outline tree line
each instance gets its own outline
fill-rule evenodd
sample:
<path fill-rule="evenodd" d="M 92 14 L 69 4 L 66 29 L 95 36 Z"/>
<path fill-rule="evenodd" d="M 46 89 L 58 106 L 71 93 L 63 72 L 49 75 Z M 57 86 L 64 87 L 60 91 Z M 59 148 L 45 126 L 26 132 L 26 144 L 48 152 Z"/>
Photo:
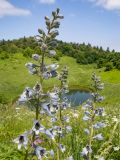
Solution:
<path fill-rule="evenodd" d="M 105 70 L 108 71 L 114 68 L 119 69 L 120 71 L 120 53 L 115 51 L 115 50 L 110 51 L 110 50 L 108 47 L 105 51 L 102 47 L 95 46 L 91 46 L 91 44 L 87 44 L 83 43 L 82 44 L 76 43 L 69 43 L 61 41 L 58 41 L 58 44 L 56 48 L 57 55 L 54 58 L 57 60 L 59 60 L 61 56 L 66 55 L 75 58 L 77 63 L 84 64 L 91 64 L 95 63 L 97 64 L 97 68 L 101 68 L 105 67 Z M 23 38 L 12 40 L 4 40 L 4 39 L 0 41 L 0 59 L 5 59 L 9 58 L 15 54 L 17 53 L 22 54 L 26 57 L 31 57 L 33 53 L 41 54 L 41 51 L 39 47 L 34 38 L 35 37 L 27 37 L 29 38 L 24 37 Z"/>

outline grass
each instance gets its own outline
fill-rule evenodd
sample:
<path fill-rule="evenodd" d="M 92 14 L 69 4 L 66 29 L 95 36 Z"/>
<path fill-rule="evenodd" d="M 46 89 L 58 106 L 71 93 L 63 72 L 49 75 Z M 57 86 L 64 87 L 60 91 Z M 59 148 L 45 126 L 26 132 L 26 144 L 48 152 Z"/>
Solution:
<path fill-rule="evenodd" d="M 83 89 L 90 90 L 90 85 L 91 83 L 90 78 L 92 73 L 95 72 L 100 76 L 102 80 L 105 84 L 105 89 L 102 93 L 106 98 L 105 102 L 101 105 L 104 105 L 108 113 L 107 119 L 111 121 L 111 117 L 116 116 L 118 117 L 119 115 L 120 93 L 120 71 L 114 70 L 108 72 L 104 72 L 104 69 L 96 69 L 96 65 L 80 65 L 76 63 L 75 59 L 68 57 L 62 57 L 59 63 L 61 68 L 67 64 L 69 68 L 69 85 L 71 89 Z M 24 151 L 17 151 L 17 147 L 13 144 L 12 140 L 17 136 L 22 133 L 26 130 L 28 130 L 32 127 L 34 118 L 34 112 L 24 107 L 22 107 L 18 110 L 15 109 L 16 105 L 1 105 L 0 118 L 0 160 L 24 160 L 22 155 Z M 0 102 L 15 102 L 17 98 L 22 92 L 26 86 L 33 86 L 38 81 L 37 77 L 30 75 L 25 67 L 25 63 L 32 61 L 31 59 L 26 58 L 21 55 L 15 55 L 10 59 L 0 61 Z M 82 120 L 83 111 L 79 107 L 77 111 L 79 114 L 79 119 L 72 118 L 71 123 L 73 127 L 73 132 L 66 137 L 64 142 L 67 146 L 67 151 L 66 155 L 69 153 L 74 155 L 74 160 L 78 160 L 82 159 L 79 154 L 87 142 L 86 136 L 83 131 L 84 127 L 87 127 Z M 114 159 L 115 160 L 119 160 L 120 158 L 119 152 L 113 150 L 113 148 L 119 145 L 119 127 L 117 127 L 115 134 L 112 139 L 112 144 L 110 143 L 111 147 L 110 152 L 107 153 L 106 160 Z M 104 146 L 108 142 L 111 136 L 112 131 L 115 125 L 115 122 L 110 121 L 110 125 L 105 129 L 100 131 L 105 135 Z M 50 88 L 55 84 L 56 79 L 51 79 L 44 82 L 45 89 Z M 97 155 L 97 151 L 101 148 L 101 142 L 99 143 L 94 143 L 93 148 L 96 155 Z M 49 119 L 42 118 L 42 123 L 46 126 L 50 125 Z M 55 62 L 55 59 L 47 59 L 46 62 L 48 63 Z M 67 113 L 72 115 L 72 109 Z M 47 145 L 47 140 L 45 140 L 45 141 Z M 61 158 L 64 159 L 64 156 Z M 57 84 L 59 84 L 58 80 Z M 45 146 L 48 147 L 50 146 Z"/>

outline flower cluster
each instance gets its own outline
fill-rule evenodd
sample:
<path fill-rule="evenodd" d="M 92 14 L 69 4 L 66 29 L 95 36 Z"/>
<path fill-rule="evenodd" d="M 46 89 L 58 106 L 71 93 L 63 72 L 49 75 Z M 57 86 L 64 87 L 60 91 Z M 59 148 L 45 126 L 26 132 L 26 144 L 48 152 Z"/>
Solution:
<path fill-rule="evenodd" d="M 98 130 L 96 135 L 96 130 L 106 127 L 107 125 L 106 123 L 102 121 L 103 122 L 96 122 L 96 118 L 98 120 L 97 116 L 98 118 L 99 116 L 99 120 L 100 118 L 106 115 L 104 108 L 100 107 L 98 107 L 96 106 L 104 100 L 104 97 L 99 94 L 99 91 L 104 89 L 104 85 L 101 81 L 99 77 L 98 78 L 94 72 L 92 75 L 92 79 L 93 83 L 92 85 L 94 89 L 94 92 L 90 95 L 92 95 L 92 98 L 86 102 L 87 103 L 83 105 L 84 113 L 84 115 L 83 120 L 89 123 L 89 128 L 85 128 L 84 131 L 89 137 L 88 143 L 86 147 L 84 147 L 81 153 L 81 156 L 85 158 L 83 159 L 87 159 L 91 160 L 92 148 L 92 144 L 93 140 L 97 140 L 100 141 L 104 140 L 103 134 L 102 133 L 98 133 Z"/>
<path fill-rule="evenodd" d="M 18 99 L 18 104 L 25 104 L 32 107 L 36 112 L 36 118 L 34 122 L 33 126 L 31 130 L 24 133 L 14 140 L 14 142 L 18 144 L 18 149 L 21 149 L 21 147 L 25 147 L 27 158 L 32 152 L 32 156 L 36 156 L 40 160 L 45 157 L 45 158 L 52 157 L 50 158 L 55 157 L 56 153 L 52 150 L 47 149 L 41 144 L 45 143 L 46 138 L 48 142 L 53 143 L 53 147 L 55 144 L 55 150 L 57 147 L 57 157 L 61 158 L 60 157 L 60 154 L 65 152 L 66 150 L 66 146 L 62 143 L 61 139 L 65 137 L 65 134 L 70 132 L 72 131 L 72 127 L 67 124 L 70 122 L 70 118 L 68 115 L 64 115 L 62 114 L 63 110 L 64 110 L 70 107 L 70 102 L 69 104 L 68 100 L 65 95 L 68 91 L 68 86 L 67 82 L 68 74 L 68 70 L 67 66 L 63 67 L 63 68 L 59 74 L 57 70 L 59 67 L 58 63 L 52 64 L 46 64 L 45 62 L 45 58 L 46 56 L 50 57 L 54 57 L 56 55 L 56 51 L 52 49 L 57 45 L 56 37 L 59 33 L 57 29 L 59 28 L 60 24 L 59 20 L 64 18 L 63 17 L 63 16 L 59 14 L 60 10 L 58 9 L 54 12 L 52 12 L 52 19 L 46 16 L 45 21 L 47 29 L 47 33 L 43 30 L 42 29 L 38 29 L 39 34 L 35 38 L 39 45 L 42 52 L 42 55 L 34 54 L 32 56 L 33 60 L 35 60 L 35 64 L 30 62 L 25 64 L 26 68 L 28 69 L 29 73 L 33 75 L 35 74 L 39 76 L 40 78 L 40 82 L 37 82 L 35 86 L 33 88 L 27 87 L 25 89 Z M 56 80 L 59 80 L 61 85 L 59 87 L 53 86 L 55 87 L 51 90 L 46 92 L 43 91 L 43 81 L 46 80 L 50 80 L 48 79 L 53 78 L 56 77 Z M 46 119 L 46 123 L 48 119 L 49 126 L 45 127 L 40 120 L 42 119 L 42 116 L 47 118 Z M 68 159 L 72 159 L 71 157 Z"/>

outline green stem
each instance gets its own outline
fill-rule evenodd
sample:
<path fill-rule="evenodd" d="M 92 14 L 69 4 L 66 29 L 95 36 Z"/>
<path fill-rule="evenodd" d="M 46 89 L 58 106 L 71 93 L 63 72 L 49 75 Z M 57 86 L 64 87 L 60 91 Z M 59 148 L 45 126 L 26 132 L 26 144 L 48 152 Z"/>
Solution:
<path fill-rule="evenodd" d="M 25 155 L 24 160 L 27 160 L 28 156 L 28 151 L 27 149 Z"/>
<path fill-rule="evenodd" d="M 44 71 L 44 66 L 43 68 L 44 64 L 44 52 L 42 52 L 42 61 L 41 68 L 42 66 L 41 71 L 42 75 Z"/>
<path fill-rule="evenodd" d="M 89 142 L 89 146 L 90 150 L 92 147 L 93 135 L 94 133 L 93 126 L 95 115 L 94 110 L 95 112 L 95 105 L 93 105 L 92 116 L 91 115 L 90 127 L 90 131 Z M 88 152 L 88 160 L 91 160 L 91 152 Z"/>
<path fill-rule="evenodd" d="M 37 105 L 36 108 L 36 120 L 38 120 L 39 110 L 39 105 Z"/>
<path fill-rule="evenodd" d="M 57 150 L 57 160 L 60 160 L 60 150 L 58 145 Z"/>
<path fill-rule="evenodd" d="M 89 147 L 91 150 L 92 142 L 93 137 L 92 139 L 93 135 L 93 123 L 91 121 L 90 132 L 89 143 Z M 89 152 L 88 155 L 88 160 L 91 160 L 91 152 Z"/>

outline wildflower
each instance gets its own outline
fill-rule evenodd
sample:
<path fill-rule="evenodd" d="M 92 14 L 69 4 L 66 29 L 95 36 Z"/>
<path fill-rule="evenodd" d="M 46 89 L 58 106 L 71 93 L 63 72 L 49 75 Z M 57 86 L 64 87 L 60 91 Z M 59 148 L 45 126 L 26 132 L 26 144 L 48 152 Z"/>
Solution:
<path fill-rule="evenodd" d="M 50 70 L 51 77 L 56 77 L 58 75 L 57 71 L 53 70 L 51 72 Z"/>
<path fill-rule="evenodd" d="M 45 112 L 46 113 L 50 116 L 53 116 L 50 109 L 50 103 L 44 103 L 41 105 L 43 109 Z"/>
<path fill-rule="evenodd" d="M 36 134 L 34 135 L 38 135 L 40 132 L 44 133 L 45 127 L 44 126 L 40 124 L 38 120 L 37 119 L 34 123 L 34 127 L 33 125 L 32 131 Z"/>
<path fill-rule="evenodd" d="M 98 96 L 96 99 L 97 102 L 102 102 L 105 98 L 102 96 Z"/>
<path fill-rule="evenodd" d="M 105 116 L 106 115 L 104 109 L 105 108 L 99 108 L 95 110 L 95 115 L 98 116 Z"/>
<path fill-rule="evenodd" d="M 50 138 L 53 140 L 55 140 L 56 133 L 54 132 L 52 128 L 50 129 L 45 130 L 45 134 Z"/>
<path fill-rule="evenodd" d="M 66 102 L 62 102 L 61 104 L 61 108 L 64 109 L 66 109 L 70 107 L 71 106 L 70 103 Z"/>
<path fill-rule="evenodd" d="M 35 92 L 36 93 L 42 92 L 42 87 L 40 83 L 39 85 L 38 81 L 35 86 L 34 85 L 33 89 Z"/>
<path fill-rule="evenodd" d="M 79 116 L 79 114 L 77 113 L 73 113 L 73 117 L 76 118 L 80 117 Z"/>
<path fill-rule="evenodd" d="M 18 101 L 19 104 L 23 104 L 27 102 L 28 98 L 27 100 L 26 93 L 24 91 L 23 93 L 18 100 Z"/>
<path fill-rule="evenodd" d="M 34 54 L 33 53 L 32 58 L 37 61 L 40 59 L 40 55 L 36 54 Z"/>
<path fill-rule="evenodd" d="M 57 111 L 58 109 L 59 105 L 58 101 L 52 101 L 52 102 L 53 109 L 54 107 Z"/>
<path fill-rule="evenodd" d="M 38 138 L 34 141 L 34 145 L 37 145 L 42 143 L 44 141 Z"/>
<path fill-rule="evenodd" d="M 49 53 L 50 58 L 51 57 L 56 55 L 56 51 L 54 50 L 50 50 Z"/>
<path fill-rule="evenodd" d="M 59 67 L 59 65 L 57 64 L 52 64 L 48 66 L 52 72 L 53 71 L 54 71 L 58 69 Z"/>
<path fill-rule="evenodd" d="M 50 109 L 50 111 L 53 115 L 54 114 L 58 111 L 59 106 L 58 105 L 55 107 L 51 106 Z"/>
<path fill-rule="evenodd" d="M 62 134 L 62 127 L 58 126 L 57 129 L 57 133 Z"/>
<path fill-rule="evenodd" d="M 50 33 L 52 37 L 57 37 L 55 36 L 59 35 L 59 31 L 57 30 L 55 30 Z"/>
<path fill-rule="evenodd" d="M 47 45 L 44 43 L 42 43 L 41 50 L 44 52 L 46 52 L 47 48 Z"/>
<path fill-rule="evenodd" d="M 48 91 L 48 95 L 53 102 L 58 102 L 59 100 L 59 95 L 57 93 L 53 92 L 49 93 Z"/>
<path fill-rule="evenodd" d="M 100 140 L 100 141 L 104 139 L 104 136 L 103 138 L 102 133 L 98 134 L 97 135 L 93 137 L 93 139 Z"/>
<path fill-rule="evenodd" d="M 104 83 L 102 83 L 98 85 L 97 88 L 97 89 L 102 90 L 104 89 Z"/>
<path fill-rule="evenodd" d="M 101 122 L 99 122 L 95 124 L 92 126 L 96 129 L 98 129 L 106 127 L 106 124 Z"/>
<path fill-rule="evenodd" d="M 33 75 L 38 73 L 37 72 L 37 71 L 34 67 L 33 69 L 29 69 L 29 73 Z"/>
<path fill-rule="evenodd" d="M 85 128 L 87 129 L 84 129 L 84 131 L 88 136 L 90 133 L 89 129 Z"/>
<path fill-rule="evenodd" d="M 33 90 L 31 88 L 27 87 L 25 90 L 26 97 L 28 98 L 32 98 L 35 94 Z"/>
<path fill-rule="evenodd" d="M 52 119 L 51 117 L 51 122 L 56 122 L 57 120 L 56 116 L 55 118 L 54 116 Z"/>
<path fill-rule="evenodd" d="M 55 154 L 53 150 L 50 150 L 49 152 L 50 156 L 54 157 Z"/>
<path fill-rule="evenodd" d="M 63 120 L 67 123 L 71 122 L 70 121 L 70 117 L 66 116 L 63 116 Z"/>
<path fill-rule="evenodd" d="M 27 135 L 28 133 L 27 132 L 21 135 L 17 138 L 13 140 L 13 142 L 18 144 L 18 150 L 20 150 L 23 145 L 25 149 L 27 149 L 28 139 Z"/>
<path fill-rule="evenodd" d="M 92 149 L 87 145 L 88 146 L 84 147 L 81 153 L 82 158 L 83 157 L 85 157 L 89 154 L 87 153 L 92 153 Z"/>
<path fill-rule="evenodd" d="M 43 75 L 42 75 L 45 80 L 46 80 L 52 77 L 51 73 L 47 71 L 48 72 L 44 72 Z"/>
<path fill-rule="evenodd" d="M 62 153 L 64 153 L 66 149 L 64 145 L 60 144 L 59 143 L 59 147 Z"/>
<path fill-rule="evenodd" d="M 46 149 L 39 146 L 38 145 L 35 149 L 35 153 L 39 160 L 41 160 L 44 156 L 45 158 L 47 151 L 46 153 Z"/>
<path fill-rule="evenodd" d="M 66 126 L 66 129 L 67 133 L 71 132 L 72 131 L 72 127 L 70 126 Z"/>
<path fill-rule="evenodd" d="M 38 65 L 31 63 L 26 63 L 25 65 L 28 69 L 30 74 L 36 74 L 37 72 L 36 67 L 40 67 Z"/>
<path fill-rule="evenodd" d="M 18 100 L 19 104 L 23 104 L 33 97 L 34 95 L 34 91 L 28 87 L 26 87 L 26 88 Z"/>
<path fill-rule="evenodd" d="M 89 116 L 85 115 L 83 118 L 84 121 L 87 121 L 91 119 Z"/>
<path fill-rule="evenodd" d="M 38 67 L 39 67 L 39 66 L 30 62 L 28 63 L 25 64 L 25 65 L 28 69 L 32 69 Z"/>
<path fill-rule="evenodd" d="M 86 102 L 87 103 L 82 106 L 84 110 L 85 109 L 92 109 L 93 107 L 92 101 L 90 100 L 89 100 Z"/>
<path fill-rule="evenodd" d="M 84 113 L 86 116 L 90 116 L 91 115 L 89 111 L 85 111 Z"/>
<path fill-rule="evenodd" d="M 56 132 L 59 134 L 62 134 L 62 127 L 58 126 L 53 126 L 53 129 L 57 131 Z"/>

